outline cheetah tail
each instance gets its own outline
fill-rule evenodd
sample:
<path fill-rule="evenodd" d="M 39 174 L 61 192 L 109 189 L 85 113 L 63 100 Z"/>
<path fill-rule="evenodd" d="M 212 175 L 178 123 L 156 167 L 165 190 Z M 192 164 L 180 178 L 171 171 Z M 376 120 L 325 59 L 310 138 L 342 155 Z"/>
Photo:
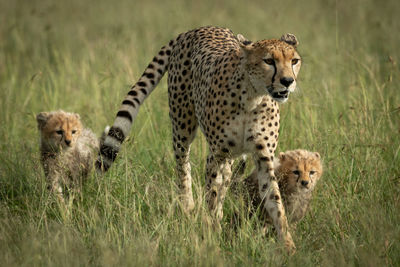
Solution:
<path fill-rule="evenodd" d="M 102 133 L 100 138 L 99 141 L 99 147 L 100 147 L 104 144 L 106 136 L 107 136 L 111 127 L 108 125 L 107 125 Z"/>
<path fill-rule="evenodd" d="M 161 48 L 157 56 L 155 56 L 150 64 L 149 64 L 140 78 L 131 88 L 123 101 L 113 124 L 100 147 L 99 156 L 96 162 L 96 168 L 98 172 L 103 172 L 107 171 L 116 158 L 121 145 L 125 138 L 129 133 L 134 120 L 139 110 L 140 106 L 146 98 L 152 92 L 159 82 L 168 68 L 170 55 L 173 47 L 177 40 L 170 40 L 169 44 Z"/>

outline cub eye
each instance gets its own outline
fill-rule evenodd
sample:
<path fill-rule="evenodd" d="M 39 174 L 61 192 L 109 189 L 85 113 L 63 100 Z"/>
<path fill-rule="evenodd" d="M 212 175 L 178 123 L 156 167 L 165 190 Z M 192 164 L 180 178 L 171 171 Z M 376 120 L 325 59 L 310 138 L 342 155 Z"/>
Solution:
<path fill-rule="evenodd" d="M 63 134 L 63 130 L 57 130 L 56 132 L 57 134 L 62 135 Z"/>
<path fill-rule="evenodd" d="M 310 176 L 314 175 L 316 171 L 310 171 L 309 175 L 310 173 Z"/>
<path fill-rule="evenodd" d="M 76 130 L 72 130 L 72 134 L 75 134 L 76 132 Z"/>
<path fill-rule="evenodd" d="M 275 63 L 274 59 L 270 58 L 265 59 L 263 60 L 266 64 L 270 65 L 274 65 Z"/>
<path fill-rule="evenodd" d="M 296 65 L 298 63 L 299 59 L 292 59 L 292 65 Z"/>
<path fill-rule="evenodd" d="M 300 172 L 298 170 L 294 170 L 293 173 L 294 174 L 298 176 L 300 175 Z"/>

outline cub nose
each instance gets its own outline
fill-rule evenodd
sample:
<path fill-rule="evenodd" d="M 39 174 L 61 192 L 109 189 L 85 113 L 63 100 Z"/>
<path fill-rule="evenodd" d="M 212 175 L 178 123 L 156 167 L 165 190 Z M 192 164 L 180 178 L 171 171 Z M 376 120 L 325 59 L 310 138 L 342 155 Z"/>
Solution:
<path fill-rule="evenodd" d="M 302 186 L 306 187 L 309 183 L 309 181 L 303 180 L 302 179 L 301 184 Z"/>
<path fill-rule="evenodd" d="M 284 77 L 280 79 L 280 83 L 286 87 L 288 87 L 293 83 L 294 79 L 291 77 Z"/>
<path fill-rule="evenodd" d="M 71 140 L 65 140 L 66 145 L 70 146 L 71 142 Z"/>

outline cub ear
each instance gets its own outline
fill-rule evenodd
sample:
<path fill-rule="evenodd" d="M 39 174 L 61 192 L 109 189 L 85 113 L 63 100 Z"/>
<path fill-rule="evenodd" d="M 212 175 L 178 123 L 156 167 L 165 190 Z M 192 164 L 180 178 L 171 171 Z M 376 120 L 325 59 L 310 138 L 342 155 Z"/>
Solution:
<path fill-rule="evenodd" d="M 319 159 L 321 158 L 320 154 L 318 152 L 314 152 L 315 157 Z"/>
<path fill-rule="evenodd" d="M 279 159 L 280 161 L 285 160 L 285 153 L 284 152 L 280 152 L 279 155 Z"/>
<path fill-rule="evenodd" d="M 75 118 L 78 120 L 80 120 L 80 115 L 76 113 L 74 113 Z"/>
<path fill-rule="evenodd" d="M 37 114 L 36 119 L 38 124 L 38 128 L 41 129 L 46 125 L 46 123 L 48 120 L 50 116 L 48 112 L 41 112 Z"/>
<path fill-rule="evenodd" d="M 285 42 L 292 46 L 297 47 L 297 46 L 299 43 L 295 35 L 294 35 L 290 33 L 285 33 L 287 34 L 282 35 L 280 39 L 280 40 Z"/>

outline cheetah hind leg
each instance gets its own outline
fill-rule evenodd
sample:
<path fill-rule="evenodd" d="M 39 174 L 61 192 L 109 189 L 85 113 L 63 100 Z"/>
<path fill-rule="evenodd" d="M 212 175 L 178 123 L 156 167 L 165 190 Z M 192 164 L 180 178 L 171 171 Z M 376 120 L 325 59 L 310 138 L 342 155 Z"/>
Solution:
<path fill-rule="evenodd" d="M 194 202 L 192 190 L 192 186 L 191 167 L 189 159 L 190 151 L 190 146 L 195 136 L 196 128 L 194 127 L 190 133 L 174 132 L 174 136 L 179 136 L 184 137 L 179 139 L 174 137 L 174 150 L 176 162 L 176 168 L 179 180 L 178 185 L 180 190 L 179 194 L 182 205 L 185 212 L 191 212 L 194 208 Z M 173 127 L 175 131 L 176 127 Z M 174 126 L 174 120 L 173 123 Z"/>
<path fill-rule="evenodd" d="M 209 209 L 212 215 L 216 221 L 214 222 L 218 225 L 223 216 L 223 203 L 228 189 L 230 184 L 232 173 L 232 166 L 233 160 L 229 159 L 222 159 L 215 157 L 211 153 L 207 159 L 206 182 L 206 198 Z"/>
<path fill-rule="evenodd" d="M 179 180 L 180 198 L 183 208 L 185 212 L 191 212 L 194 208 L 194 203 L 192 189 L 191 164 L 190 166 L 189 157 L 190 150 L 189 147 L 185 153 L 179 153 L 175 152 L 178 176 Z"/>

